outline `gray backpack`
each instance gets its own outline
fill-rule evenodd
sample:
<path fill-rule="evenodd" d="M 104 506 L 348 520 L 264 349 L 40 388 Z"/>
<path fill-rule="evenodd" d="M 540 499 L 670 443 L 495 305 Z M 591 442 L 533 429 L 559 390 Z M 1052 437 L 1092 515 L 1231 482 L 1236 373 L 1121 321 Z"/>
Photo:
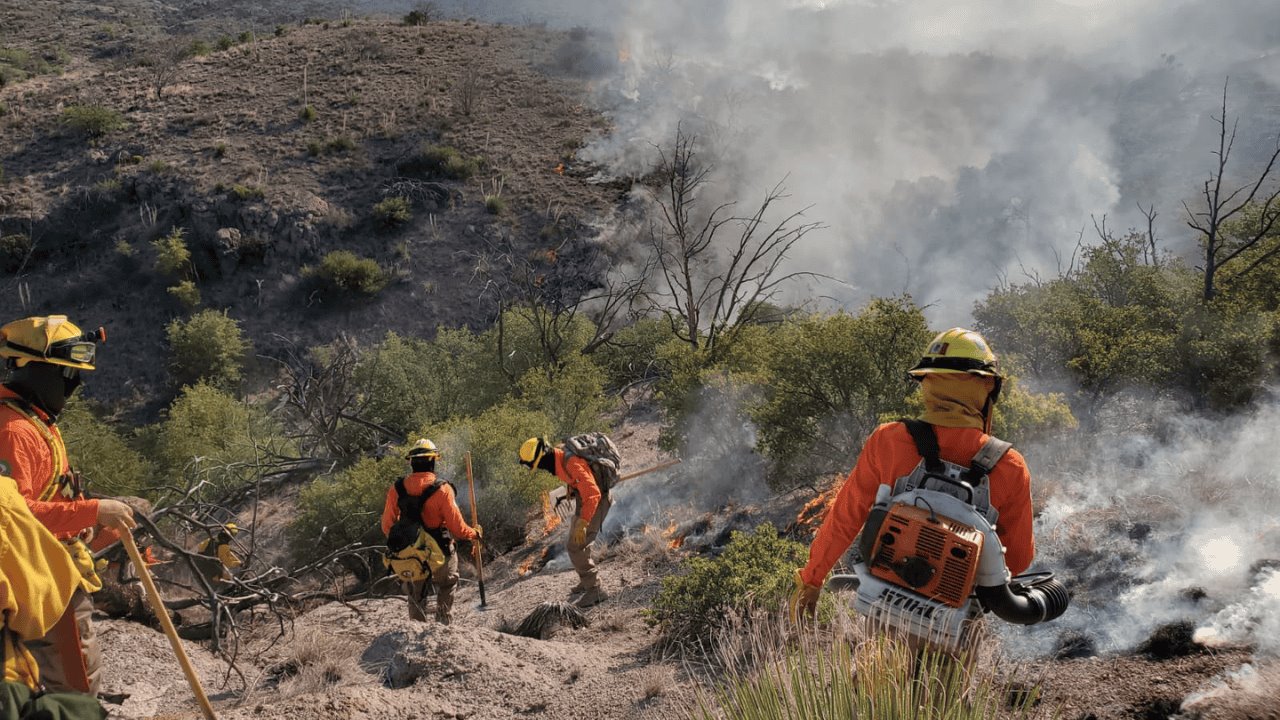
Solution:
<path fill-rule="evenodd" d="M 614 442 L 605 434 L 598 432 L 591 432 L 570 437 L 563 441 L 566 462 L 570 456 L 577 456 L 587 461 L 603 497 L 608 498 L 610 488 L 618 481 L 621 464 L 621 456 Z"/>

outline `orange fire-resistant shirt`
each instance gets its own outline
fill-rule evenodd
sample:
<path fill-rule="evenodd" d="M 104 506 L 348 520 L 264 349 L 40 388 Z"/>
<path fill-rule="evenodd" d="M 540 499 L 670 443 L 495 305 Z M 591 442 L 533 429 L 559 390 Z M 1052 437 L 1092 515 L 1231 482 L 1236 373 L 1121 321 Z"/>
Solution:
<path fill-rule="evenodd" d="M 602 494 L 587 461 L 577 456 L 571 456 L 566 463 L 564 458 L 565 454 L 561 448 L 555 448 L 555 475 L 581 498 L 580 516 L 583 521 L 590 523 L 600 502 Z"/>
<path fill-rule="evenodd" d="M 91 499 L 70 499 L 58 493 L 46 502 L 38 499 L 54 473 L 54 455 L 49 445 L 36 427 L 30 421 L 8 406 L 0 404 L 0 474 L 12 477 L 34 516 L 59 539 L 68 539 L 97 523 L 98 501 Z M 33 415 L 46 423 L 56 443 L 62 443 L 60 432 L 54 424 L 48 422 L 48 416 L 37 408 L 33 408 Z M 0 399 L 20 397 L 9 388 L 0 386 Z M 57 469 L 59 476 L 69 471 L 65 462 Z"/>
<path fill-rule="evenodd" d="M 445 527 L 453 538 L 469 541 L 477 539 L 477 534 L 465 521 L 456 503 L 454 489 L 446 483 L 433 493 L 423 505 L 421 516 L 424 526 L 429 529 Z M 399 518 L 399 509 L 396 489 L 393 485 L 388 489 L 381 518 L 381 528 L 384 535 L 388 534 L 391 528 Z M 405 479 L 404 485 L 410 495 L 420 495 L 431 485 L 436 482 L 436 475 L 430 472 L 410 473 Z"/>
<path fill-rule="evenodd" d="M 868 438 L 854 468 L 839 491 L 812 544 L 808 563 L 801 573 L 802 581 L 819 588 L 838 560 L 849 548 L 867 518 L 879 485 L 892 485 L 898 478 L 908 475 L 922 459 L 902 422 L 882 424 Z M 1018 574 L 1028 569 L 1035 554 L 1035 546 L 1032 531 L 1032 507 L 1029 472 L 1022 455 L 1011 448 L 996 465 L 989 477 L 991 504 L 999 511 L 996 532 L 1006 549 L 1005 562 L 1011 573 Z M 989 436 L 977 429 L 935 426 L 942 460 L 967 467 Z"/>

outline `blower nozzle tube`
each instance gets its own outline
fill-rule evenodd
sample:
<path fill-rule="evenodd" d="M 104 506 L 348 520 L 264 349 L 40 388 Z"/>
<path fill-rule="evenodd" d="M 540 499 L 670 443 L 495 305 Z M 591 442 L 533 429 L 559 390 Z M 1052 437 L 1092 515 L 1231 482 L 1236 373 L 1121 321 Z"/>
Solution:
<path fill-rule="evenodd" d="M 1014 624 L 1031 625 L 1052 620 L 1061 616 L 1068 608 L 1070 597 L 1065 587 L 1048 572 L 1018 576 L 1009 583 L 998 586 L 977 586 L 976 593 L 983 605 L 1001 619 Z"/>

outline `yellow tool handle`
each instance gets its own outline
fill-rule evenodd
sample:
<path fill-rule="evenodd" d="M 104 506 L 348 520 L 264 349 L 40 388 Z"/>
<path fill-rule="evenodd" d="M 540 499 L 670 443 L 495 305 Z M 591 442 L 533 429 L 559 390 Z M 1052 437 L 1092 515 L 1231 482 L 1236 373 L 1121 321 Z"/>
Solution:
<path fill-rule="evenodd" d="M 675 459 L 659 464 L 619 477 L 618 482 L 620 482 L 638 477 L 674 466 L 681 463 L 682 459 Z"/>
<path fill-rule="evenodd" d="M 154 583 L 148 567 L 141 557 L 131 532 L 127 530 L 121 533 L 121 538 L 128 554 L 144 587 L 152 609 L 157 616 L 197 700 L 206 720 L 216 720 L 216 715 L 197 677 L 160 595 Z"/>
<path fill-rule="evenodd" d="M 472 524 L 474 528 L 478 524 L 477 505 L 471 457 L 469 450 L 464 456 L 466 473 L 468 482 Z M 479 591 L 481 599 L 481 607 L 487 606 L 484 587 L 482 552 L 477 552 L 475 558 Z"/>

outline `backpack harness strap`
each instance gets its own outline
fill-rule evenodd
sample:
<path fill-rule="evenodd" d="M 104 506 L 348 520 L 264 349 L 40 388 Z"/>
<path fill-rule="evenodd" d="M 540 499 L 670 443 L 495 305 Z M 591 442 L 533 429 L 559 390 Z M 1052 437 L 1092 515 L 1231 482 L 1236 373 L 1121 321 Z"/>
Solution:
<path fill-rule="evenodd" d="M 912 437 L 918 453 L 923 457 L 926 470 L 931 473 L 942 473 L 946 470 L 940 457 L 940 447 L 932 425 L 924 421 L 913 419 L 900 419 Z"/>
<path fill-rule="evenodd" d="M 416 524 L 435 540 L 447 557 L 451 552 L 451 539 L 445 533 L 443 527 L 435 528 L 427 528 L 422 521 L 421 517 L 424 506 L 431 496 L 447 483 L 439 479 L 425 488 L 421 495 L 413 495 L 408 492 L 404 482 L 406 478 L 402 477 L 396 481 L 395 486 L 401 521 L 410 521 Z"/>
<path fill-rule="evenodd" d="M 967 476 L 970 482 L 975 482 L 990 474 L 998 463 L 1012 447 L 1012 443 L 997 438 L 992 435 L 973 458 Z"/>

